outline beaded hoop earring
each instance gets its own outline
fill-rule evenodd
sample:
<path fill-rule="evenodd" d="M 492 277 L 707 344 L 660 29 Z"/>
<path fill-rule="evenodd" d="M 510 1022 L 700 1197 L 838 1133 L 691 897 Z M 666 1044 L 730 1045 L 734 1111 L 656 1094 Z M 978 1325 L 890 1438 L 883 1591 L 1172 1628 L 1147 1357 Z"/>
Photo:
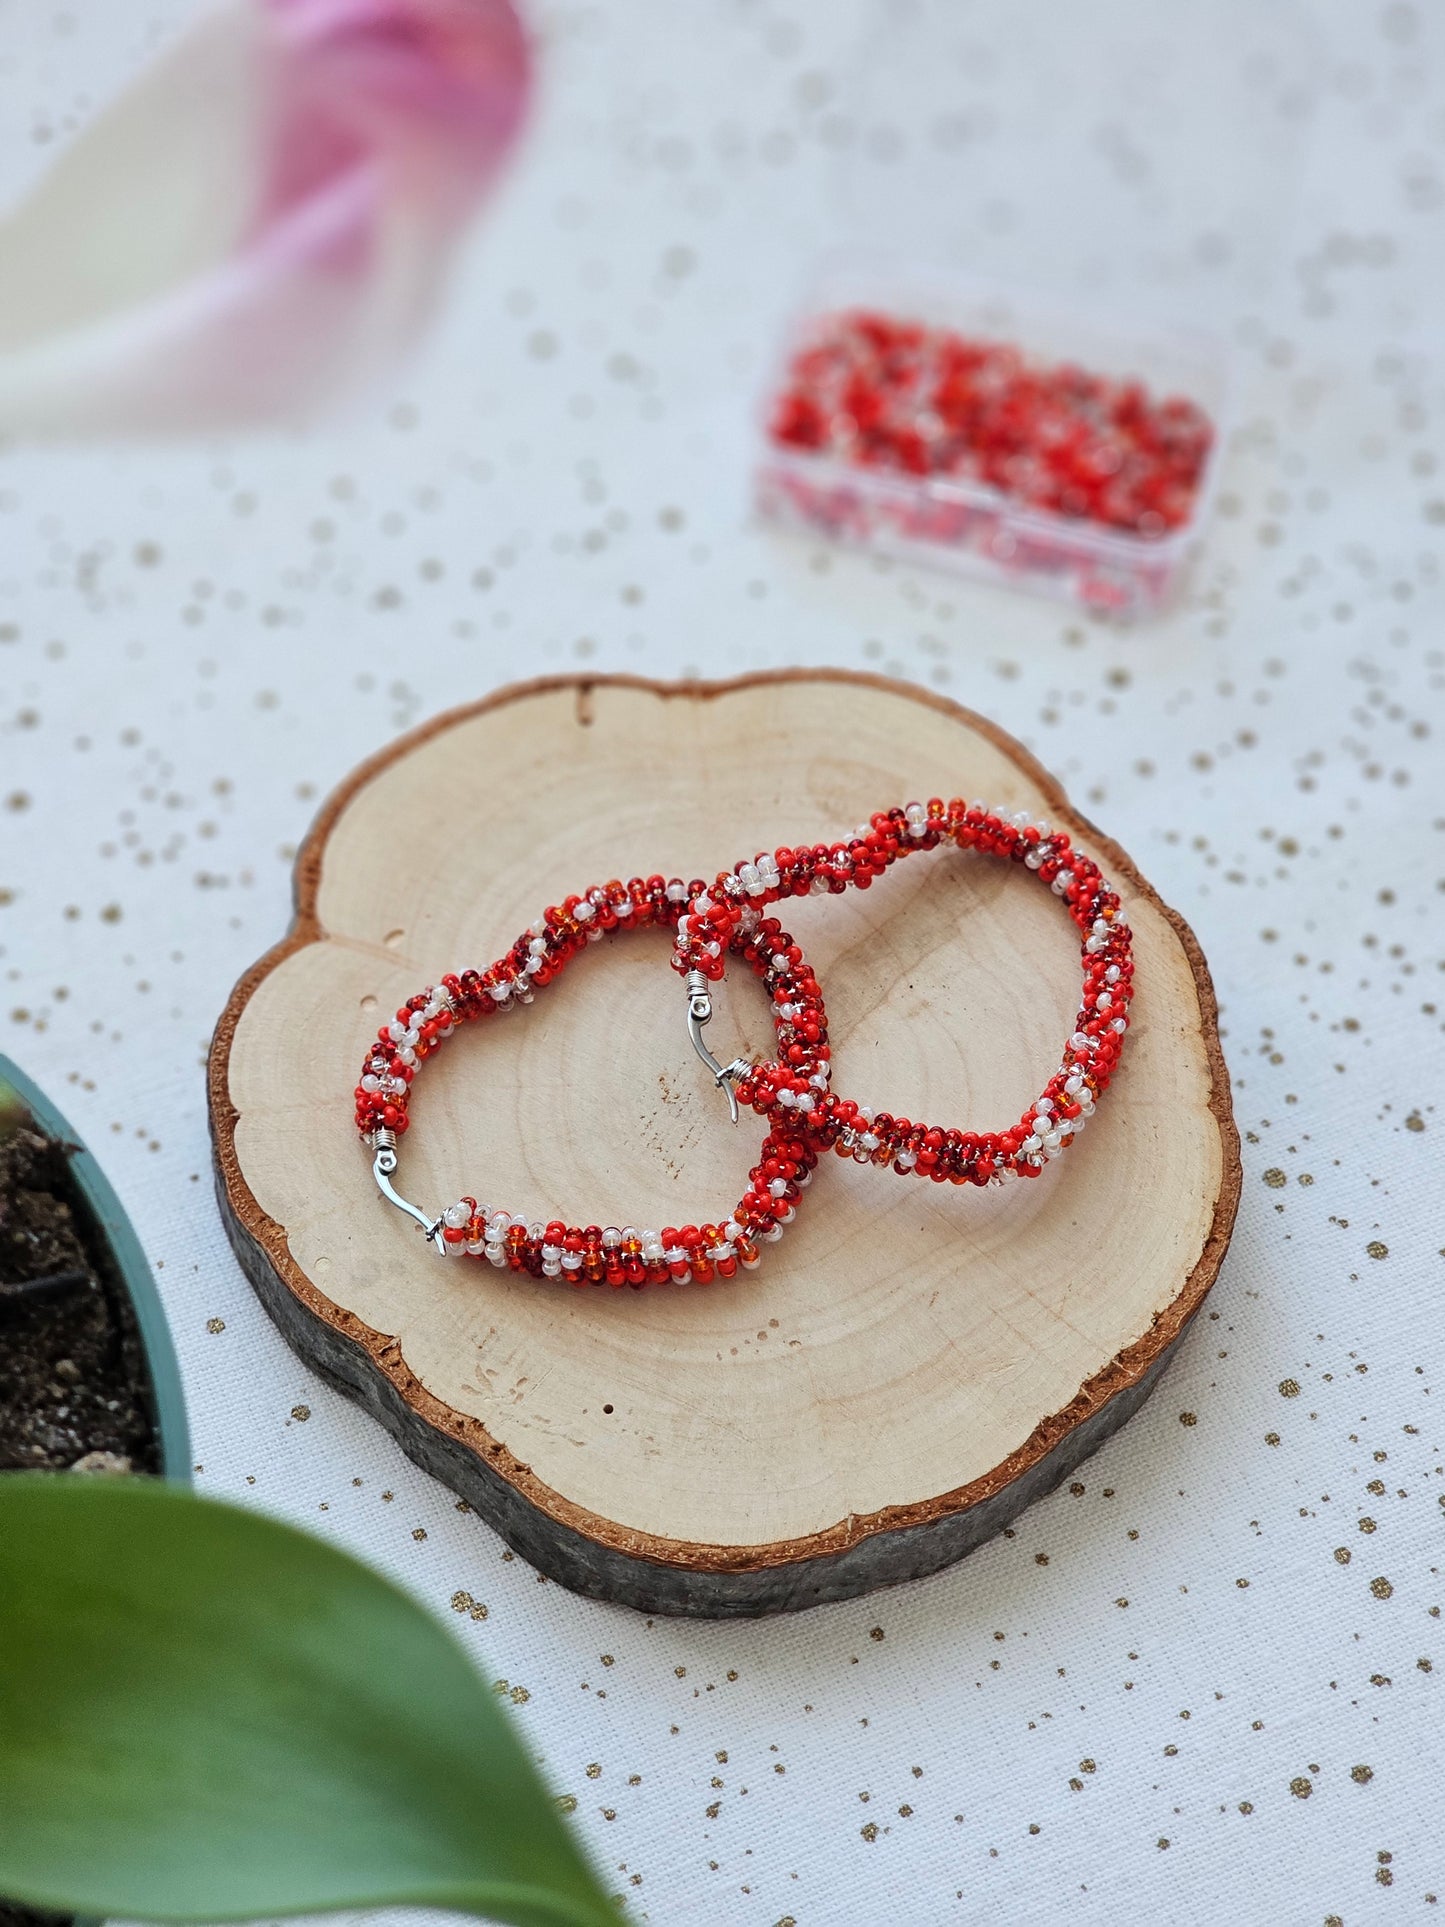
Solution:
<path fill-rule="evenodd" d="M 489 970 L 447 975 L 439 984 L 409 998 L 377 1033 L 355 1092 L 355 1121 L 363 1141 L 374 1150 L 373 1175 L 383 1196 L 414 1219 L 439 1252 L 487 1259 L 496 1267 L 578 1285 L 707 1284 L 758 1264 L 760 1243 L 778 1240 L 817 1164 L 818 1150 L 782 1112 L 771 1122 L 744 1196 L 719 1222 L 655 1230 L 526 1220 L 465 1197 L 432 1217 L 393 1189 L 399 1141 L 408 1128 L 411 1085 L 418 1069 L 463 1025 L 531 1001 L 577 954 L 612 930 L 675 922 L 683 904 L 703 886 L 657 877 L 605 884 L 548 909 Z M 816 980 L 797 945 L 772 921 L 767 929 L 733 933 L 729 946 L 769 986 L 780 1058 L 812 1076 L 818 1045 L 826 1049 L 826 1022 Z M 741 1062 L 716 1069 L 737 1114 L 729 1081 L 748 1067 Z M 817 1015 L 800 1026 L 789 1013 L 804 1005 Z"/>
<path fill-rule="evenodd" d="M 878 813 L 847 842 L 779 850 L 739 865 L 694 896 L 681 920 L 673 965 L 688 981 L 690 1000 L 724 973 L 724 953 L 739 932 L 758 922 L 759 908 L 789 896 L 840 893 L 848 887 L 868 888 L 894 861 L 947 843 L 1022 864 L 1061 897 L 1082 935 L 1083 992 L 1080 1009 L 1056 1070 L 1031 1108 L 1008 1130 L 981 1133 L 927 1125 L 873 1111 L 827 1091 L 826 1061 L 805 1076 L 786 1061 L 729 1067 L 722 1073 L 740 1100 L 770 1119 L 801 1123 L 812 1141 L 847 1157 L 942 1181 L 982 1185 L 1035 1176 L 1072 1143 L 1091 1117 L 1119 1062 L 1133 991 L 1131 933 L 1120 913 L 1120 900 L 1091 859 L 1073 850 L 1068 836 L 1023 813 L 994 810 L 980 802 L 930 800 Z"/>

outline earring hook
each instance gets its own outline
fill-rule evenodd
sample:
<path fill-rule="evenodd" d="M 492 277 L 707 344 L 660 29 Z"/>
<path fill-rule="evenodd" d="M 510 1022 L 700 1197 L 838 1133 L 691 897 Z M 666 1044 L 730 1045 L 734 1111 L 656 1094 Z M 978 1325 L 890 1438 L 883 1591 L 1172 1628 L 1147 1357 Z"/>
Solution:
<path fill-rule="evenodd" d="M 376 1150 L 373 1166 L 373 1176 L 380 1192 L 389 1202 L 413 1218 L 425 1233 L 428 1240 L 435 1243 L 442 1228 L 443 1218 L 431 1219 L 420 1209 L 402 1197 L 392 1186 L 389 1176 L 397 1170 L 396 1134 L 384 1126 L 374 1132 L 372 1140 Z"/>
<path fill-rule="evenodd" d="M 739 1109 L 733 1086 L 736 1079 L 746 1074 L 752 1068 L 748 1060 L 739 1057 L 725 1067 L 709 1049 L 702 1037 L 702 1027 L 711 1020 L 713 1009 L 707 978 L 702 971 L 694 969 L 687 973 L 688 1009 L 688 1030 L 694 1051 L 712 1074 L 716 1087 L 725 1092 L 733 1124 L 739 1122 Z"/>

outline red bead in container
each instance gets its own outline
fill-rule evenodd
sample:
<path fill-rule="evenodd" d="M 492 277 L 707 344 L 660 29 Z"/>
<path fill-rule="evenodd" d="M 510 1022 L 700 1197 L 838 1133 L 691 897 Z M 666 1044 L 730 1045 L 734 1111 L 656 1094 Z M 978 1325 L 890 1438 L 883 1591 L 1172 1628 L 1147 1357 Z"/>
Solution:
<path fill-rule="evenodd" d="M 1156 606 L 1170 593 L 1203 512 L 1218 439 L 1216 423 L 1202 401 L 1154 375 L 1106 373 L 980 328 L 916 319 L 879 302 L 853 300 L 820 306 L 794 337 L 767 403 L 757 494 L 763 513 L 830 536 L 944 561 L 1121 612 Z"/>

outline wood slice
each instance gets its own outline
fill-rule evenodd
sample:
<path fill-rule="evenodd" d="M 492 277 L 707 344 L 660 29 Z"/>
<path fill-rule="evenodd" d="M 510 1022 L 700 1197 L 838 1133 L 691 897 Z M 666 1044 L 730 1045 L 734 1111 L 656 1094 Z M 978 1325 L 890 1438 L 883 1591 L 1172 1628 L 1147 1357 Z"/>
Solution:
<path fill-rule="evenodd" d="M 845 1598 L 940 1569 L 978 1545 L 1075 1467 L 1144 1401 L 1218 1271 L 1235 1214 L 1241 1176 L 1212 988 L 1197 942 L 1115 845 L 1072 811 L 1058 785 L 1001 730 L 945 700 L 870 676 L 796 672 L 717 685 L 662 686 L 624 678 L 531 682 L 439 718 L 364 764 L 326 805 L 297 861 L 294 929 L 237 986 L 218 1024 L 209 1069 L 218 1194 L 232 1242 L 266 1307 L 302 1358 L 377 1416 L 413 1459 L 450 1485 L 535 1566 L 573 1589 L 651 1612 L 745 1617 Z M 827 1157 L 786 1236 L 753 1272 L 714 1287 L 578 1292 L 433 1254 L 411 1223 L 379 1198 L 351 1120 L 351 1091 L 369 1037 L 401 999 L 455 968 L 487 965 L 549 902 L 611 876 L 703 874 L 782 842 L 834 840 L 878 808 L 929 794 L 979 796 L 1065 825 L 1118 887 L 1136 936 L 1137 993 L 1125 1063 L 1088 1135 L 1036 1182 L 991 1190 L 937 1186 Z M 466 1193 L 533 1218 L 655 1226 L 714 1218 L 741 1194 L 764 1127 L 747 1113 L 737 1128 L 690 1049 L 666 933 L 645 930 L 598 943 L 531 1007 L 463 1035 L 419 1079 L 398 1185 L 430 1209 Z M 895 1113 L 982 1129 L 1010 1124 L 1055 1067 L 1078 1000 L 1078 937 L 1057 900 L 1019 869 L 943 850 L 891 872 L 871 890 L 784 906 L 825 990 L 839 1091 Z M 773 1035 L 762 988 L 742 966 L 730 971 L 708 1039 L 721 1055 L 766 1053 Z"/>

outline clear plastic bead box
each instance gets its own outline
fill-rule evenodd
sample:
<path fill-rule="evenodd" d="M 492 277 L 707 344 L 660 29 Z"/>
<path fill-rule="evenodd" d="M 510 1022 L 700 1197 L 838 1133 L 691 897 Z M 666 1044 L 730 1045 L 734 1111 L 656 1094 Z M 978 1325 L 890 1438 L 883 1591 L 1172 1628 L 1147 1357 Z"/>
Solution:
<path fill-rule="evenodd" d="M 1148 615 L 1173 597 L 1208 521 L 1229 438 L 1230 344 L 1293 301 L 1286 233 L 1310 139 L 1312 82 L 1323 57 L 1312 9 L 1295 0 L 1211 0 L 1209 7 L 1143 10 L 1128 0 L 1021 11 L 1014 0 L 876 0 L 827 133 L 834 148 L 822 255 L 771 363 L 760 402 L 754 490 L 760 511 L 775 522 L 1123 615 Z M 1209 416 L 1215 435 L 1186 519 L 1155 534 L 1029 504 L 1027 486 L 1010 493 L 962 475 L 909 473 L 772 442 L 766 424 L 795 350 L 823 318 L 856 307 L 1009 345 L 1029 359 L 1141 382 L 1155 399 L 1181 394 Z"/>
<path fill-rule="evenodd" d="M 1210 511 L 1227 419 L 1227 357 L 1222 340 L 1152 326 L 1131 335 L 1088 323 L 1077 310 L 1059 313 L 939 272 L 920 271 L 888 258 L 853 256 L 831 259 L 819 270 L 781 343 L 759 403 L 755 495 L 758 511 L 768 519 L 806 532 L 1057 596 L 1097 610 L 1123 615 L 1154 610 L 1170 600 Z M 1180 395 L 1203 411 L 1215 431 L 1186 522 L 1156 535 L 1145 535 L 1031 505 L 982 481 L 946 475 L 915 476 L 777 442 L 769 427 L 795 355 L 827 318 L 858 308 L 955 330 L 961 335 L 1009 344 L 1033 361 L 1077 364 L 1092 374 L 1137 379 L 1157 398 Z"/>

